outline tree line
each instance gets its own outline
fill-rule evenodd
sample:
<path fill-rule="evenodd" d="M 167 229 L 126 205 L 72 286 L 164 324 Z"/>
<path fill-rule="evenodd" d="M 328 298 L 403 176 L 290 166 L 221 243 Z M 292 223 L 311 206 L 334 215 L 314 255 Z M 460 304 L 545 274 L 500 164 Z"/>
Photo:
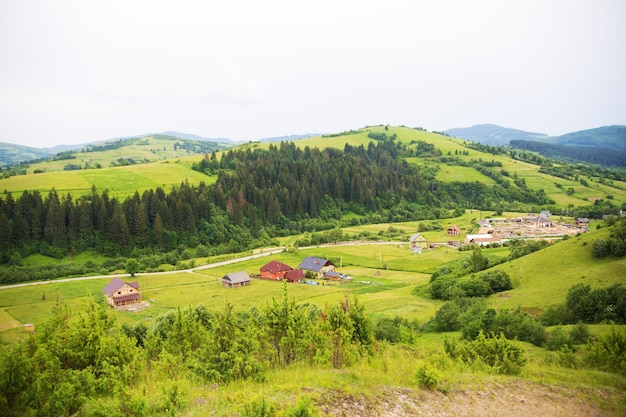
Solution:
<path fill-rule="evenodd" d="M 444 183 L 436 181 L 432 171 L 419 169 L 403 160 L 402 155 L 408 151 L 401 145 L 388 140 L 356 147 L 346 144 L 343 150 L 334 149 L 300 148 L 291 143 L 272 144 L 268 150 L 237 149 L 226 152 L 219 161 L 207 154 L 194 168 L 204 172 L 215 170 L 218 176 L 216 183 L 210 186 L 202 183 L 195 186 L 185 182 L 167 192 L 159 187 L 121 200 L 93 187 L 91 193 L 75 198 L 70 194 L 61 195 L 55 189 L 44 195 L 37 191 L 27 191 L 16 198 L 9 192 L 0 201 L 0 261 L 4 263 L 38 253 L 59 258 L 91 250 L 110 256 L 127 256 L 135 250 L 170 251 L 181 245 L 195 247 L 201 244 L 213 248 L 214 253 L 238 252 L 263 244 L 278 236 L 331 229 L 342 224 L 342 216 L 350 212 L 358 214 L 360 223 L 448 218 L 454 209 L 469 207 L 488 209 L 494 206 L 542 205 L 549 202 L 543 190 L 534 191 L 523 188 L 460 182 Z"/>

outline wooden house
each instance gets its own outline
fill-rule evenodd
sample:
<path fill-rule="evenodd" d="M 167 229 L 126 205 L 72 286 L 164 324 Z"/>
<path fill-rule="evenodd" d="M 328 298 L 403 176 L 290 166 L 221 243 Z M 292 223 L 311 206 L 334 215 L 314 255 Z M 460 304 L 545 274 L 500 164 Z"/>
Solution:
<path fill-rule="evenodd" d="M 330 261 L 326 259 L 314 257 L 308 257 L 303 260 L 298 268 L 306 271 L 310 271 L 316 274 L 317 278 L 323 278 L 325 273 L 336 270 L 336 266 Z"/>
<path fill-rule="evenodd" d="M 590 222 L 589 218 L 576 218 L 575 221 L 576 225 L 581 226 L 589 226 Z"/>
<path fill-rule="evenodd" d="M 285 278 L 286 273 L 293 270 L 293 268 L 281 262 L 277 261 L 272 261 L 265 265 L 260 268 L 260 275 L 262 279 L 281 280 Z"/>
<path fill-rule="evenodd" d="M 103 291 L 106 297 L 107 303 L 113 307 L 118 307 L 142 302 L 141 301 L 141 295 L 138 282 L 125 282 L 118 278 L 114 278 L 110 283 L 106 285 Z"/>
<path fill-rule="evenodd" d="M 420 233 L 417 233 L 412 235 L 409 239 L 409 248 L 411 249 L 424 248 L 428 248 L 429 246 L 429 241 L 423 237 Z"/>
<path fill-rule="evenodd" d="M 250 285 L 251 279 L 249 275 L 244 271 L 240 271 L 238 272 L 234 272 L 226 274 L 222 279 L 222 287 L 233 288 Z"/>

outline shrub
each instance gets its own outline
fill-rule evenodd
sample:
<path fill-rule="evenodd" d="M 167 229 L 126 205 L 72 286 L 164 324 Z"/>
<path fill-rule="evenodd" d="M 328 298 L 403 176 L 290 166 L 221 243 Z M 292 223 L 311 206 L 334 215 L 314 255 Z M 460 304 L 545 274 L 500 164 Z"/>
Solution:
<path fill-rule="evenodd" d="M 503 374 L 512 375 L 521 373 L 522 369 L 526 365 L 525 351 L 506 338 L 502 333 L 498 336 L 492 333 L 490 337 L 486 337 L 483 331 L 480 331 L 478 337 L 473 341 L 459 345 L 455 342 L 449 342 L 443 345 L 447 353 L 454 358 L 455 356 L 464 362 L 471 365 L 476 364 L 484 364 L 492 371 L 499 374 Z"/>
<path fill-rule="evenodd" d="M 556 351 L 562 348 L 567 345 L 568 341 L 567 335 L 566 335 L 561 326 L 557 326 L 553 331 L 549 333 L 546 344 L 546 348 L 551 351 Z"/>
<path fill-rule="evenodd" d="M 626 332 L 622 331 L 617 331 L 613 327 L 610 334 L 600 339 L 596 342 L 589 342 L 586 357 L 585 359 L 588 365 L 603 371 L 618 373 L 626 376 Z"/>
<path fill-rule="evenodd" d="M 430 365 L 425 363 L 423 363 L 418 366 L 416 377 L 418 382 L 421 387 L 425 388 L 432 389 L 436 388 L 440 380 L 440 376 L 437 370 Z"/>
<path fill-rule="evenodd" d="M 590 336 L 589 330 L 587 325 L 580 321 L 572 328 L 569 336 L 569 340 L 571 345 L 588 343 L 587 342 Z"/>

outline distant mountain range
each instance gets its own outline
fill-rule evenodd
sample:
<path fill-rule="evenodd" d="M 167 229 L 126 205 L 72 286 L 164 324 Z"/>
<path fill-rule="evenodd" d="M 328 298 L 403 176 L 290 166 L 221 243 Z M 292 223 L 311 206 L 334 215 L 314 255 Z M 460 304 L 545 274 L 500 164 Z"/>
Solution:
<path fill-rule="evenodd" d="M 493 146 L 501 146 L 505 145 L 518 149 L 536 152 L 548 158 L 570 162 L 582 162 L 606 166 L 619 167 L 626 167 L 626 126 L 618 125 L 600 127 L 552 137 L 544 134 L 512 129 L 490 124 L 485 124 L 466 128 L 456 128 L 443 132 L 454 137 Z"/>
<path fill-rule="evenodd" d="M 521 130 L 503 127 L 492 124 L 482 124 L 464 128 L 455 128 L 444 131 L 447 135 L 466 140 L 492 146 L 499 146 L 508 145 L 511 140 L 536 140 L 548 138 L 550 136 L 540 133 L 534 133 Z"/>
<path fill-rule="evenodd" d="M 80 144 L 68 145 L 58 145 L 51 148 L 37 148 L 7 143 L 0 142 L 0 167 L 9 166 L 14 166 L 23 162 L 38 160 L 52 157 L 61 152 L 64 152 L 83 149 L 90 146 L 99 145 L 125 138 L 112 138 L 110 139 Z M 241 141 L 237 142 L 227 138 L 207 138 L 193 134 L 185 133 L 174 131 L 166 131 L 135 136 L 132 138 L 138 138 L 159 135 L 169 136 L 183 140 L 192 141 L 212 142 L 220 144 L 234 145 L 248 141 Z M 299 135 L 291 135 L 285 136 L 264 138 L 256 141 L 265 142 L 273 142 L 294 141 L 320 135 L 318 134 L 303 134 Z"/>
<path fill-rule="evenodd" d="M 483 124 L 470 127 L 449 129 L 443 133 L 461 139 L 493 146 L 509 146 L 524 150 L 535 151 L 547 157 L 575 162 L 584 162 L 612 166 L 626 166 L 626 126 L 618 125 L 601 127 L 555 136 L 503 127 L 491 124 Z M 87 146 L 114 141 L 121 138 L 114 138 L 107 140 L 75 145 L 59 145 L 52 148 L 41 149 L 0 142 L 0 166 L 12 166 L 24 162 L 52 157 L 60 152 L 82 149 Z M 143 137 L 155 135 L 165 135 L 192 141 L 204 141 L 234 145 L 248 141 L 236 141 L 226 138 L 207 138 L 193 134 L 171 131 L 134 136 Z M 254 141 L 267 142 L 294 141 L 320 135 L 312 133 L 265 138 Z"/>
<path fill-rule="evenodd" d="M 622 151 L 626 151 L 626 126 L 618 125 L 601 127 L 579 131 L 558 136 L 549 136 L 545 134 L 529 132 L 521 130 L 513 129 L 491 124 L 483 124 L 465 128 L 452 128 L 443 132 L 454 137 L 493 146 L 509 145 L 511 141 L 533 141 L 566 146 L 587 146 Z"/>

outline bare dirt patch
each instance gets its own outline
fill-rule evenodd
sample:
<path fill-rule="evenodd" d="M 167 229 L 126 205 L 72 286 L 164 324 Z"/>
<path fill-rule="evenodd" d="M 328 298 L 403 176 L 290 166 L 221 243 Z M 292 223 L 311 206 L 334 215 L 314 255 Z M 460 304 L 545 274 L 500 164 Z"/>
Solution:
<path fill-rule="evenodd" d="M 326 415 L 341 416 L 383 417 L 406 417 L 410 416 L 431 417 L 494 417 L 498 416 L 519 417 L 537 416 L 552 417 L 607 417 L 623 415 L 625 409 L 617 409 L 613 404 L 619 403 L 617 394 L 598 389 L 590 393 L 557 386 L 541 385 L 525 381 L 517 381 L 509 384 L 486 383 L 479 387 L 444 394 L 438 391 L 418 390 L 403 388 L 383 388 L 380 393 L 373 398 L 362 396 L 334 394 L 323 397 L 323 403 L 318 405 Z"/>

